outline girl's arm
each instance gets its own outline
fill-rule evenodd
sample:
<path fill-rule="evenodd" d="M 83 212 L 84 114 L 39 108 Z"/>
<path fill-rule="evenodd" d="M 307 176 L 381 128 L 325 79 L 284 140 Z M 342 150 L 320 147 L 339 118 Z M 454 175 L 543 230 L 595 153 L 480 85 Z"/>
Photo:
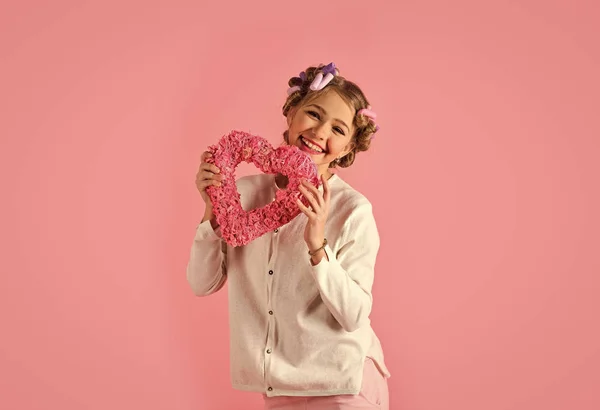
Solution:
<path fill-rule="evenodd" d="M 331 313 L 344 329 L 349 332 L 353 332 L 368 322 L 372 306 L 372 296 L 371 292 L 374 279 L 374 267 L 380 243 L 378 232 L 370 203 L 363 203 L 357 207 L 345 222 L 342 235 L 342 245 L 335 254 L 328 244 L 325 248 L 326 257 L 321 258 L 319 263 L 311 267 L 313 276 L 317 284 L 323 301 Z"/>
<path fill-rule="evenodd" d="M 197 227 L 191 250 L 186 272 L 187 280 L 195 295 L 200 296 L 207 296 L 216 292 L 222 288 L 226 281 L 226 261 L 227 247 L 225 242 L 221 240 L 220 229 L 216 224 L 212 215 L 206 216 L 201 223 Z"/>

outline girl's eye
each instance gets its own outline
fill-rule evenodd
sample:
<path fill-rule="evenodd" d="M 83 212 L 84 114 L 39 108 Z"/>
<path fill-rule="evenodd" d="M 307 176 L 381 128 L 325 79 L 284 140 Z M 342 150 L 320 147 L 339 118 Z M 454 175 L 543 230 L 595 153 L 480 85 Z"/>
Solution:
<path fill-rule="evenodd" d="M 320 116 L 318 112 L 310 110 L 309 110 L 305 112 L 310 116 L 318 120 L 320 119 Z M 345 134 L 342 128 L 338 127 L 334 127 L 333 130 L 337 133 L 342 135 L 346 135 Z"/>
<path fill-rule="evenodd" d="M 343 129 L 342 129 L 339 127 L 334 127 L 334 130 L 338 133 L 342 135 L 345 135 Z"/>

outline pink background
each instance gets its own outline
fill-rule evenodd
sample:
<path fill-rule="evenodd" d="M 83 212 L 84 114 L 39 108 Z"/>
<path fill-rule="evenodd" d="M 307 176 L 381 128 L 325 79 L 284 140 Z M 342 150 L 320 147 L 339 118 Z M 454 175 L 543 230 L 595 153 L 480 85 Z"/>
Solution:
<path fill-rule="evenodd" d="M 71 1 L 3 2 L 0 8 L 0 216 L 1 220 L 0 347 L 0 409 L 259 409 L 261 397 L 229 388 L 226 291 L 205 300 L 194 297 L 185 279 L 185 266 L 194 231 L 204 209 L 193 182 L 202 150 L 232 128 L 250 130 L 278 143 L 285 124 L 281 111 L 288 79 L 310 64 L 335 61 L 346 75 L 363 86 L 378 113 L 382 129 L 372 149 L 341 175 L 373 201 L 382 239 L 375 286 L 374 326 L 382 341 L 391 372 L 392 410 L 590 410 L 600 408 L 600 217 L 599 174 L 600 17 L 598 1 L 379 1 L 267 2 L 119 1 L 89 2 Z"/>

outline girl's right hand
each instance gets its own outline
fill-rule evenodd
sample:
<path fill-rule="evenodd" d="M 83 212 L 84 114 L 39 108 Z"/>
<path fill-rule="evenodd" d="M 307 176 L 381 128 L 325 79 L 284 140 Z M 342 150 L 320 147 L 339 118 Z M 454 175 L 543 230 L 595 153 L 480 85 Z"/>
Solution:
<path fill-rule="evenodd" d="M 220 186 L 223 178 L 219 169 L 213 164 L 207 163 L 205 160 L 213 155 L 208 152 L 203 152 L 201 159 L 201 163 L 196 176 L 196 185 L 206 205 L 207 209 L 212 209 L 212 204 L 210 198 L 206 192 L 206 188 L 209 186 Z"/>

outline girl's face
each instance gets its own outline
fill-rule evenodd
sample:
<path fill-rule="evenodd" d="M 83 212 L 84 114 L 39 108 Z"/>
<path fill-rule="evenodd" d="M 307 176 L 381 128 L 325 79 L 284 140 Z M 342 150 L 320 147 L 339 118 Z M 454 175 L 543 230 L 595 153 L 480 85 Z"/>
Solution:
<path fill-rule="evenodd" d="M 309 103 L 294 110 L 288 116 L 288 130 L 289 144 L 296 146 L 311 156 L 319 170 L 319 174 L 329 175 L 328 169 L 331 162 L 346 155 L 353 147 L 352 141 L 355 130 L 353 123 L 355 112 L 335 91 L 329 91 L 321 94 Z"/>

